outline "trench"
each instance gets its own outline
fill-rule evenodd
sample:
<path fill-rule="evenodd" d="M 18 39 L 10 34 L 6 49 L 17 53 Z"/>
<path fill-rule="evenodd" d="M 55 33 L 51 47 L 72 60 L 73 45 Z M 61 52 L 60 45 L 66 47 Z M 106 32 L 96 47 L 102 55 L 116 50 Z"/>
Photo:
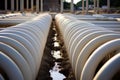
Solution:
<path fill-rule="evenodd" d="M 40 67 L 37 78 L 35 79 L 38 80 L 75 80 L 75 77 L 72 70 L 70 62 L 68 56 L 63 40 L 62 35 L 61 35 L 59 30 L 56 25 L 54 19 L 53 20 L 53 21 L 51 25 L 47 40 L 43 55 Z"/>

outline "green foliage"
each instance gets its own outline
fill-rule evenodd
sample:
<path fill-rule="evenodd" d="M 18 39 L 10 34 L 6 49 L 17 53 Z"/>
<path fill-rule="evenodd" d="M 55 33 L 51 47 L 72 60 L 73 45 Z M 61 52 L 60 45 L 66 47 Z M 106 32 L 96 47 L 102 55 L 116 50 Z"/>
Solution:
<path fill-rule="evenodd" d="M 110 0 L 110 3 L 111 7 L 120 7 L 120 0 Z M 100 0 L 100 6 L 105 5 L 107 5 L 107 0 Z"/>
<path fill-rule="evenodd" d="M 76 6 L 78 7 L 82 7 L 82 1 L 81 1 L 77 3 Z M 84 2 L 85 2 L 85 1 L 84 0 Z M 85 4 L 84 3 L 84 5 L 85 5 Z"/>
<path fill-rule="evenodd" d="M 65 1 L 64 2 L 64 9 L 70 9 L 70 3 Z"/>
<path fill-rule="evenodd" d="M 78 7 L 82 7 L 82 1 L 80 1 L 75 5 Z M 89 5 L 91 5 L 93 4 L 93 0 L 89 0 L 88 4 L 89 2 Z M 84 0 L 84 6 L 86 6 L 86 0 Z"/>
<path fill-rule="evenodd" d="M 120 7 L 120 0 L 110 0 L 110 3 L 111 7 Z M 107 0 L 99 0 L 100 2 L 100 7 L 103 5 L 107 5 Z M 75 5 L 78 7 L 82 7 L 82 1 L 80 1 Z M 93 0 L 89 0 L 89 4 L 93 4 Z M 86 0 L 84 0 L 84 6 L 86 6 Z"/>
<path fill-rule="evenodd" d="M 111 7 L 120 7 L 120 0 L 111 0 Z"/>

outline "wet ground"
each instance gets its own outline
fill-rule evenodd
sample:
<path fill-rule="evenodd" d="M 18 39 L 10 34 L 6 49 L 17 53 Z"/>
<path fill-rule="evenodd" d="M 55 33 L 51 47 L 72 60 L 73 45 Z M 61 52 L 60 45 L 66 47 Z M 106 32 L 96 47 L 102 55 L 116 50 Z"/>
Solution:
<path fill-rule="evenodd" d="M 69 60 L 64 44 L 62 37 L 62 35 L 61 35 L 59 30 L 55 25 L 55 23 L 54 20 L 52 24 L 49 32 L 47 41 L 43 55 L 43 56 L 39 72 L 36 80 L 75 80 L 74 74 L 73 74 L 71 66 Z"/>

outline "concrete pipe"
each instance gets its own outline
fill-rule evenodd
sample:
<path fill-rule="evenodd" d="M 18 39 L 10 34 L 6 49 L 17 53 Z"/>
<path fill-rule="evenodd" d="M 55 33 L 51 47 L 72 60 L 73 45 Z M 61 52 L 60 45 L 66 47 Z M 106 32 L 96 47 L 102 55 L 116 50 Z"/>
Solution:
<path fill-rule="evenodd" d="M 120 72 L 120 53 L 119 53 L 114 56 L 104 64 L 100 70 L 99 70 L 94 78 L 94 80 L 112 80 L 112 79 L 119 70 Z"/>
<path fill-rule="evenodd" d="M 104 43 L 106 42 L 120 37 L 120 35 L 118 34 L 110 34 L 113 32 L 107 32 L 103 31 L 105 32 L 101 31 L 101 34 L 99 31 L 97 34 L 91 35 L 91 34 L 87 36 L 92 36 L 90 37 L 89 38 L 87 37 L 83 38 L 81 45 L 83 42 L 83 46 L 84 45 L 81 51 L 79 53 L 75 66 L 75 73 L 79 79 L 84 65 L 86 61 L 92 52 L 94 50 L 99 46 Z M 94 36 L 95 35 L 97 36 L 92 39 L 90 39 L 90 40 L 88 39 Z M 92 43 L 93 44 L 89 45 L 90 41 Z M 97 39 L 96 41 L 97 42 L 92 41 L 94 40 Z M 89 43 L 86 43 L 87 41 L 85 40 L 89 40 L 88 42 Z M 90 45 L 89 46 L 89 47 L 86 46 Z M 86 44 L 85 46 L 84 43 Z M 96 38 L 100 38 L 98 39 Z"/>
<path fill-rule="evenodd" d="M 69 30 L 69 33 L 66 33 L 66 35 L 65 36 L 67 36 L 66 39 L 70 40 L 71 36 L 73 36 L 73 34 L 74 34 L 80 31 L 81 30 L 86 28 L 84 26 L 73 26 L 74 28 L 71 29 L 71 30 Z M 69 43 L 66 43 L 69 44 Z M 68 42 L 69 42 L 69 41 Z"/>
<path fill-rule="evenodd" d="M 85 29 L 85 31 L 82 31 L 82 33 L 79 34 L 78 36 L 76 36 L 77 38 L 75 38 L 76 40 L 74 40 L 75 42 L 72 42 L 71 47 L 70 47 L 70 51 L 71 51 L 70 53 L 71 53 L 71 56 L 70 57 L 73 60 L 73 58 L 72 57 L 74 56 L 74 58 L 76 58 L 77 59 L 78 55 L 82 48 L 82 47 L 79 46 L 81 43 L 83 37 L 87 36 L 89 34 L 94 32 L 101 31 L 97 29 L 90 29 L 88 28 L 88 29 Z M 76 46 L 75 45 L 76 45 Z M 74 46 L 75 46 L 75 47 Z M 80 47 L 80 48 L 79 47 Z M 79 49 L 78 48 L 79 48 Z M 72 54 L 73 53 L 73 54 Z M 76 61 L 76 60 L 75 61 Z"/>
<path fill-rule="evenodd" d="M 38 28 L 38 30 L 39 30 L 43 33 L 45 34 L 43 35 L 48 35 L 45 33 L 45 29 L 47 33 L 48 31 L 50 29 L 45 26 L 51 26 L 49 25 L 51 24 L 47 25 L 49 24 L 46 25 L 45 22 L 41 21 L 39 21 L 35 22 L 37 21 L 30 23 L 26 23 L 26 26 L 27 24 L 30 28 L 30 25 L 33 29 L 34 27 L 32 26 L 36 26 L 35 30 L 36 29 Z M 39 24 L 42 26 L 44 27 L 40 27 Z"/>
<path fill-rule="evenodd" d="M 32 40 L 33 40 L 33 41 L 31 41 L 31 43 L 34 43 L 33 45 L 37 48 L 37 47 L 39 47 L 39 45 L 37 45 L 39 43 L 37 37 L 32 32 L 29 32 L 28 30 L 25 30 L 25 29 L 20 29 L 19 27 L 17 30 L 16 28 L 9 28 L 9 29 L 6 29 L 1 32 L 4 32 L 5 33 L 5 32 L 14 33 L 14 34 L 18 34 L 26 38 L 28 38 L 31 37 Z M 37 41 L 35 42 L 34 41 L 33 38 L 35 39 L 37 39 Z M 26 35 L 30 37 L 26 37 Z M 36 49 L 36 51 L 38 50 Z M 32 38 L 32 37 L 34 37 Z M 38 46 L 36 47 L 36 46 Z"/>
<path fill-rule="evenodd" d="M 73 31 L 71 32 L 74 33 L 70 36 L 69 41 L 67 44 L 68 44 L 68 48 L 69 50 L 74 41 L 76 41 L 77 37 L 78 39 L 79 34 L 83 32 L 85 29 L 84 27 L 79 27 L 77 28 Z"/>
<path fill-rule="evenodd" d="M 112 52 L 116 51 L 120 49 L 120 45 L 119 42 L 120 44 L 120 39 L 114 39 L 116 40 L 112 40 L 107 42 L 96 49 L 91 55 L 85 64 L 85 65 L 82 72 L 81 76 L 81 80 L 86 80 L 87 79 L 92 80 L 94 76 L 95 71 L 97 67 L 100 62 L 104 57 Z"/>
<path fill-rule="evenodd" d="M 35 48 L 37 52 L 33 54 L 36 55 L 36 59 L 40 58 L 41 60 L 41 55 L 37 54 L 38 53 L 43 52 L 40 50 L 43 50 L 43 48 L 42 46 L 41 48 L 42 44 L 40 44 L 43 42 L 38 40 L 39 38 L 33 34 L 32 35 L 32 30 L 31 32 L 27 31 L 27 29 L 23 30 L 25 29 L 19 29 L 21 28 L 17 29 L 13 28 L 11 29 L 14 30 L 19 31 L 23 33 L 24 32 L 26 34 L 31 35 L 31 37 L 35 39 L 36 41 L 35 47 L 36 46 L 38 47 Z M 37 64 L 39 65 L 39 60 L 37 60 Z M 42 37 L 41 36 L 41 38 L 42 38 Z M 33 43 L 33 42 L 32 41 L 32 43 Z M 41 43 L 40 43 L 40 42 L 41 42 Z"/>
<path fill-rule="evenodd" d="M 64 35 L 65 34 L 65 30 L 67 27 L 67 25 L 68 24 L 72 22 L 71 20 L 67 19 L 61 22 L 61 24 L 61 28 L 63 28 L 62 26 L 66 26 L 66 27 L 64 27 L 65 28 L 60 30 L 64 30 L 62 31 Z"/>
<path fill-rule="evenodd" d="M 42 46 L 45 45 L 46 39 L 48 37 L 44 36 L 47 35 L 49 29 L 45 28 L 43 31 L 42 28 L 39 28 L 35 27 L 37 28 L 32 27 L 32 23 L 31 25 L 28 25 L 30 26 L 25 28 L 31 31 L 29 32 L 33 32 L 38 38 L 39 42 L 43 42 L 41 44 Z M 46 30 L 46 33 L 44 35 L 44 31 Z M 43 25 L 42 27 L 44 27 Z M 36 22 L 36 24 L 37 24 L 37 23 Z"/>
<path fill-rule="evenodd" d="M 29 28 L 29 27 L 36 30 L 39 30 L 41 33 L 45 35 L 48 35 L 44 32 L 46 30 L 47 33 L 49 29 L 47 28 L 46 25 L 43 24 L 42 22 L 41 23 L 39 22 L 40 23 L 33 22 L 28 24 L 26 23 L 26 26 L 29 26 L 25 28 Z M 45 28 L 40 27 L 39 24 Z M 33 27 L 33 26 L 36 26 L 36 28 Z M 37 21 L 38 22 L 38 21 Z"/>
<path fill-rule="evenodd" d="M 73 30 L 71 29 L 75 28 L 80 25 L 79 21 L 77 21 L 73 23 L 67 24 L 67 28 L 65 29 L 65 33 L 69 33 L 69 30 Z M 72 22 L 72 21 L 71 20 L 71 22 Z"/>
<path fill-rule="evenodd" d="M 77 58 L 80 54 L 81 51 L 86 44 L 91 40 L 98 36 L 106 34 L 112 33 L 112 31 L 101 31 L 103 30 L 99 31 L 101 30 L 94 30 L 96 31 L 91 30 L 94 32 L 91 32 L 83 37 L 79 39 L 78 45 L 77 43 L 73 51 L 73 54 L 71 56 L 72 62 L 73 64 L 72 65 L 75 70 L 75 68 L 76 62 L 78 58 Z M 89 31 L 88 29 L 87 31 Z"/>
<path fill-rule="evenodd" d="M 65 36 L 67 37 L 65 38 L 70 38 L 74 32 L 75 34 L 77 30 L 78 31 L 83 28 L 85 28 L 78 25 L 73 25 L 75 26 L 69 27 L 70 28 L 66 31 L 64 32 L 66 32 Z M 71 35 L 70 36 L 70 34 L 71 34 Z"/>
<path fill-rule="evenodd" d="M 36 42 L 34 42 L 33 38 L 30 35 L 27 34 L 19 31 L 15 31 L 15 30 L 3 30 L 2 33 L 12 33 L 12 34 L 17 34 L 17 36 L 14 35 L 14 36 L 12 36 L 10 35 L 10 37 L 12 37 L 14 39 L 24 44 L 24 45 L 26 45 L 26 46 L 29 50 L 33 54 L 34 58 L 35 58 L 36 64 L 38 64 L 37 54 L 36 53 L 37 53 L 36 49 L 34 48 L 34 45 L 36 47 L 37 46 L 37 43 Z M 29 43 L 29 44 L 32 44 L 32 46 L 28 46 L 28 44 L 25 43 Z M 18 36 L 18 38 L 16 38 Z M 23 38 L 25 38 L 24 40 Z M 20 38 L 23 37 L 23 38 Z M 19 37 L 19 36 L 21 36 Z M 33 47 L 31 48 L 31 47 Z M 26 40 L 25 39 L 26 39 Z"/>
<path fill-rule="evenodd" d="M 71 41 L 72 39 L 71 39 L 75 34 L 76 36 L 78 35 L 87 29 L 89 29 L 83 26 L 82 27 L 79 25 L 72 28 L 72 30 L 69 31 L 68 35 L 67 35 L 68 37 L 66 37 L 66 39 L 69 38 L 69 41 Z M 68 42 L 68 44 L 71 44 L 71 42 Z M 74 39 L 73 40 L 74 40 Z"/>
<path fill-rule="evenodd" d="M 70 40 L 72 36 L 76 33 L 79 33 L 80 34 L 85 31 L 91 29 L 96 29 L 96 30 L 98 29 L 91 27 L 93 28 L 89 27 L 82 27 L 84 26 L 81 27 L 79 26 L 75 28 L 71 31 L 72 32 L 67 35 L 69 37 L 65 38 Z M 98 28 L 100 30 L 103 28 Z"/>
<path fill-rule="evenodd" d="M 120 32 L 120 28 L 108 28 L 108 29 L 113 31 Z"/>
<path fill-rule="evenodd" d="M 38 39 L 36 35 L 29 31 L 29 30 L 21 28 L 17 29 L 16 28 L 12 28 L 7 30 L 19 31 L 26 34 L 32 36 L 30 37 L 36 40 L 36 44 L 37 48 L 38 48 L 40 44 Z M 38 51 L 38 49 L 35 50 Z M 38 46 L 37 47 L 37 45 L 38 45 Z"/>
<path fill-rule="evenodd" d="M 26 37 L 28 37 L 27 35 L 25 38 L 17 34 L 21 34 L 20 33 L 16 34 L 10 33 L 4 32 L 6 33 L 0 33 L 1 36 L 4 36 L 14 39 L 19 42 L 24 46 L 25 46 L 25 49 L 26 47 L 28 51 L 29 51 L 33 58 L 35 65 L 36 68 L 35 72 L 39 71 L 37 69 L 38 69 L 38 65 L 40 65 L 36 62 L 38 62 L 38 59 L 37 59 L 35 54 L 36 50 L 35 52 L 34 47 L 32 44 L 33 43 L 31 43 L 27 40 L 30 40 L 30 38 L 26 39 Z M 24 35 L 25 37 L 25 34 Z M 37 73 L 36 72 L 36 74 L 37 74 Z"/>
<path fill-rule="evenodd" d="M 11 46 L 4 43 L 0 42 L 0 51 L 4 52 L 4 53 L 12 59 L 16 64 L 16 66 L 17 64 L 22 73 L 25 80 L 28 79 L 28 80 L 32 80 L 33 79 L 30 68 L 28 64 L 21 54 L 12 47 Z"/>
<path fill-rule="evenodd" d="M 0 80 L 5 80 L 3 76 L 0 74 Z"/>
<path fill-rule="evenodd" d="M 14 39 L 19 42 L 26 47 L 31 54 L 34 60 L 34 62 L 36 65 L 37 67 L 37 60 L 35 55 L 35 51 L 33 46 L 32 43 L 31 43 L 27 40 L 31 40 L 29 39 L 25 39 L 25 38 L 21 36 L 16 34 L 10 33 L 4 32 L 6 33 L 0 33 L 1 37 L 2 36 L 8 37 Z M 18 32 L 18 34 L 19 34 L 19 33 Z M 25 34 L 24 33 L 24 35 L 25 35 Z M 37 70 L 36 69 L 36 71 L 37 71 Z"/>
<path fill-rule="evenodd" d="M 21 71 L 18 67 L 14 62 L 12 59 L 11 59 L 6 55 L 2 52 L 0 50 L 0 66 L 2 70 L 3 68 L 3 71 L 8 75 L 6 76 L 10 79 L 8 80 L 24 80 L 24 78 Z M 6 66 L 7 66 L 7 67 L 6 68 Z"/>
<path fill-rule="evenodd" d="M 71 30 L 73 28 L 77 28 L 78 26 L 81 27 L 86 27 L 86 25 L 83 25 L 86 23 L 79 23 L 79 21 L 78 21 L 71 23 L 67 24 L 67 29 L 66 27 L 65 33 L 70 33 L 69 30 Z"/>
<path fill-rule="evenodd" d="M 46 23 L 46 21 L 42 21 L 38 23 L 42 24 L 40 25 L 44 27 L 40 27 L 40 30 L 45 34 L 43 35 L 47 35 L 46 31 L 47 32 L 49 32 L 49 28 L 45 26 L 50 26 L 49 27 L 52 25 L 50 24 L 46 24 L 48 25 L 44 24 Z M 36 22 L 35 24 L 37 24 Z M 39 27 L 39 24 L 38 25 Z"/>
<path fill-rule="evenodd" d="M 88 34 L 89 34 L 95 31 L 100 31 L 97 29 L 86 28 L 86 29 L 81 32 L 83 33 L 80 33 L 71 45 L 70 49 L 69 49 L 71 54 L 72 53 L 73 53 L 75 48 L 76 48 L 77 45 L 80 45 L 78 44 L 81 39 Z M 72 54 L 71 57 L 72 59 Z"/>
<path fill-rule="evenodd" d="M 86 29 L 84 27 L 79 27 L 79 28 L 77 28 L 74 31 L 72 31 L 72 33 L 70 34 L 69 34 L 71 37 L 69 37 L 69 39 L 68 38 L 66 38 L 66 45 L 68 45 L 67 48 L 69 50 L 70 58 L 72 56 L 72 54 L 71 52 L 70 49 L 72 47 L 72 45 L 74 45 L 74 42 L 76 42 L 77 43 L 79 40 L 78 40 L 78 37 L 80 35 L 80 33 L 82 33 Z M 76 36 L 74 38 L 70 38 L 74 36 L 74 33 Z M 67 39 L 70 41 L 67 41 Z M 71 58 L 70 59 L 71 59 Z"/>
<path fill-rule="evenodd" d="M 120 34 L 117 32 L 115 32 L 117 28 L 119 32 L 119 27 L 115 27 L 113 29 L 112 25 L 111 27 L 107 26 L 109 28 L 99 27 L 101 26 L 92 23 L 92 21 L 86 21 L 77 20 L 77 17 L 75 16 L 73 14 L 71 18 L 69 14 L 59 14 L 55 16 L 55 20 L 57 25 L 60 30 L 61 34 L 62 33 L 65 44 L 70 60 L 70 61 L 72 65 L 73 71 L 75 74 L 77 80 L 88 80 L 91 75 L 93 76 L 94 74 L 94 65 L 92 65 L 92 69 L 88 70 L 89 69 L 88 65 L 86 68 L 85 65 L 89 64 L 89 67 L 91 63 L 94 63 L 89 61 L 88 62 L 89 58 L 92 60 L 93 56 L 92 58 L 90 58 L 96 50 L 103 45 L 107 44 L 109 40 L 110 41 L 111 41 L 115 39 L 119 39 L 120 38 Z M 114 49 L 118 49 L 119 48 L 115 47 L 114 43 L 110 43 L 109 45 L 114 46 Z M 95 20 L 97 20 L 98 19 L 92 16 L 89 16 L 89 18 L 91 18 Z M 98 23 L 97 21 L 93 21 L 95 23 L 97 22 Z M 110 52 L 112 51 L 108 49 Z M 93 78 L 94 77 L 90 78 L 93 79 Z M 100 19 L 103 20 L 105 19 Z M 117 43 L 119 42 L 114 42 Z M 97 56 L 97 51 L 96 54 Z M 76 19 L 74 18 L 76 17 Z M 102 22 L 101 20 L 100 22 Z M 105 21 L 104 23 L 106 23 Z M 116 21 L 115 23 L 117 23 Z M 115 31 L 113 31 L 114 29 Z M 119 45 L 118 43 L 117 45 Z M 95 59 L 94 61 L 96 61 Z M 86 77 L 87 75 L 88 77 Z M 83 17 L 84 19 L 84 16 Z M 90 71 L 92 72 L 89 72 Z"/>
<path fill-rule="evenodd" d="M 40 42 L 42 41 L 39 39 L 43 38 L 44 39 L 42 36 L 42 35 L 39 34 L 38 36 L 37 33 L 33 33 L 35 32 L 27 28 L 23 28 L 17 27 L 19 28 L 13 27 L 15 28 L 10 28 L 13 30 L 22 32 L 29 35 L 34 39 L 36 40 L 36 52 L 37 50 L 39 54 L 39 52 L 38 49 L 39 51 L 38 47 L 39 49 L 42 45 Z M 36 30 L 36 32 L 37 32 L 37 31 Z M 40 36 L 41 36 L 41 37 L 40 38 Z"/>
<path fill-rule="evenodd" d="M 25 45 L 23 45 L 19 42 L 11 38 L 3 36 L 0 36 L 0 42 L 2 42 L 9 45 L 15 49 L 22 55 L 29 65 L 32 72 L 32 75 L 35 79 L 35 70 L 36 72 L 35 64 L 33 58 L 31 54 L 24 46 Z"/>
<path fill-rule="evenodd" d="M 71 36 L 68 43 L 68 47 L 69 47 L 78 35 L 83 32 L 86 28 L 82 27 L 81 26 L 79 31 L 79 28 L 76 28 L 76 29 L 72 35 Z M 89 34 L 88 33 L 88 35 L 89 35 Z"/>
<path fill-rule="evenodd" d="M 14 61 L 20 70 L 23 76 L 23 79 L 26 80 L 34 80 L 36 77 L 38 73 L 40 66 L 44 49 L 46 43 L 49 30 L 51 25 L 52 17 L 48 14 L 41 14 L 41 15 L 34 19 L 24 23 L 8 28 L 4 29 L 5 30 L 0 31 L 0 50 L 2 51 Z M 18 79 L 11 79 L 14 80 L 20 80 Z M 22 80 L 21 77 L 20 79 Z M 13 78 L 13 75 L 12 76 Z"/>

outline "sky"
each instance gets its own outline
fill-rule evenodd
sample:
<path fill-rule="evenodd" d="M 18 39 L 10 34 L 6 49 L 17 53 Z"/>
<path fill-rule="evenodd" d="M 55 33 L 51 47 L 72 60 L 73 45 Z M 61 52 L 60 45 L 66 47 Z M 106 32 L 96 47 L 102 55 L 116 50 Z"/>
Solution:
<path fill-rule="evenodd" d="M 82 0 L 73 0 L 75 4 L 80 1 Z M 71 2 L 71 0 L 66 0 L 67 2 Z"/>

